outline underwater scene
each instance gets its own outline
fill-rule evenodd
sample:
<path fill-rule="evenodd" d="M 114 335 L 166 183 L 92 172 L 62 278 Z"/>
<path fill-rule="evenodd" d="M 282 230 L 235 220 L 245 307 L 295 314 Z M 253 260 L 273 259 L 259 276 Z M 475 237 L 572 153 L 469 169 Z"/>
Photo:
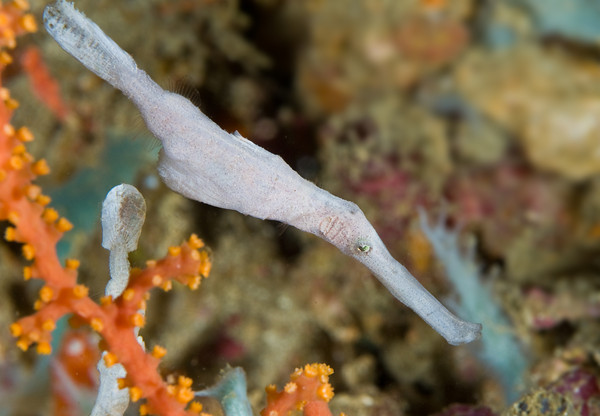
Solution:
<path fill-rule="evenodd" d="M 245 416 L 600 416 L 600 1 L 590 0 L 66 0 L 0 0 L 0 273 L 0 416 L 160 415 Z"/>

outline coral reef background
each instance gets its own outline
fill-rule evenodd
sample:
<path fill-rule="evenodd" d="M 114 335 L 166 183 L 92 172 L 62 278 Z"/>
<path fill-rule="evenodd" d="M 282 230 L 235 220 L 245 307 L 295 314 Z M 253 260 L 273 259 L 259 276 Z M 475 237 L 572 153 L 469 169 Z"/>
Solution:
<path fill-rule="evenodd" d="M 469 301 L 444 270 L 418 221 L 419 206 L 436 218 L 443 213 L 444 225 L 459 228 L 456 244 L 471 255 L 476 283 L 467 291 L 474 300 L 487 291 L 504 317 L 497 333 L 513 336 L 528 367 L 513 388 L 518 399 L 513 404 L 502 376 L 479 354 L 480 344 L 452 348 L 415 315 L 395 300 L 365 269 L 323 241 L 299 231 L 188 201 L 162 186 L 154 168 L 157 149 L 132 103 L 64 53 L 43 30 L 20 40 L 13 65 L 4 72 L 4 82 L 21 105 L 12 123 L 28 126 L 37 138 L 30 149 L 34 156 L 46 158 L 54 171 L 41 182 L 56 208 L 75 225 L 62 246 L 65 255 L 86 259 L 78 275 L 98 300 L 108 279 L 108 252 L 100 246 L 99 211 L 106 191 L 122 182 L 134 183 L 147 199 L 148 211 L 138 250 L 131 255 L 132 264 L 159 256 L 194 231 L 213 251 L 213 271 L 198 293 L 177 289 L 154 297 L 142 333 L 147 343 L 164 345 L 169 352 L 162 364 L 165 374 L 182 372 L 194 379 L 196 390 L 211 384 L 227 363 L 246 369 L 250 398 L 255 408 L 262 406 L 264 386 L 277 380 L 280 385 L 294 367 L 312 361 L 326 362 L 336 369 L 331 381 L 337 391 L 330 408 L 351 415 L 535 415 L 549 408 L 590 415 L 600 413 L 600 324 L 600 9 L 589 1 L 552 2 L 554 7 L 539 7 L 539 1 L 411 0 L 407 1 L 263 0 L 81 0 L 74 2 L 137 61 L 158 82 L 189 96 L 225 130 L 236 131 L 284 158 L 294 169 L 333 193 L 359 204 L 391 250 L 433 294 L 459 306 Z M 27 398 L 18 415 L 48 414 L 49 379 L 38 377 L 34 386 L 25 382 L 42 359 L 17 350 L 7 328 L 17 317 L 28 314 L 40 288 L 21 281 L 22 259 L 16 246 L 3 242 L 0 246 L 0 397 L 17 392 Z M 64 109 L 48 108 L 39 99 L 39 90 L 26 74 L 26 50 L 36 46 L 51 76 L 58 81 Z M 46 1 L 30 4 L 39 23 Z"/>

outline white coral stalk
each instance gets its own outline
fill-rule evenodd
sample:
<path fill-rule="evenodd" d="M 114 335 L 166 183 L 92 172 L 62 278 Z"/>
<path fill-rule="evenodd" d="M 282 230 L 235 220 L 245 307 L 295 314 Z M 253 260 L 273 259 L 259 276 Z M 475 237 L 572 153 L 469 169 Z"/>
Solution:
<path fill-rule="evenodd" d="M 103 247 L 110 250 L 110 279 L 106 287 L 105 295 L 110 296 L 114 299 L 121 295 L 128 284 L 130 267 L 127 254 L 137 248 L 138 241 L 145 218 L 146 209 L 145 200 L 139 191 L 131 185 L 122 184 L 111 189 L 103 202 L 102 213 Z M 127 388 L 119 389 L 117 380 L 126 376 L 126 372 L 122 365 L 117 363 L 108 368 L 105 364 L 104 359 L 105 351 L 97 366 L 100 373 L 100 385 L 98 395 L 91 416 L 122 416 L 129 405 L 129 392 Z M 138 340 L 143 347 L 143 340 L 138 336 Z"/>

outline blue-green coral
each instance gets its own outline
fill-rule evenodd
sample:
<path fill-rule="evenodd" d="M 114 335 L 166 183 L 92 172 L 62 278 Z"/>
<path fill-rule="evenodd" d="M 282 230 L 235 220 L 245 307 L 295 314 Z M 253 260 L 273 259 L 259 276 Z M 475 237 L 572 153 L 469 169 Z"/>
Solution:
<path fill-rule="evenodd" d="M 421 227 L 432 246 L 435 254 L 442 264 L 460 299 L 457 303 L 456 311 L 462 318 L 483 323 L 481 347 L 478 353 L 480 360 L 495 373 L 504 389 L 506 400 L 510 402 L 517 398 L 522 382 L 523 376 L 528 364 L 523 350 L 515 336 L 510 323 L 493 293 L 489 284 L 486 283 L 480 274 L 480 268 L 474 258 L 474 254 L 472 250 L 465 253 L 459 248 L 458 233 L 447 229 L 442 218 L 434 226 L 430 225 L 424 210 L 419 210 Z"/>

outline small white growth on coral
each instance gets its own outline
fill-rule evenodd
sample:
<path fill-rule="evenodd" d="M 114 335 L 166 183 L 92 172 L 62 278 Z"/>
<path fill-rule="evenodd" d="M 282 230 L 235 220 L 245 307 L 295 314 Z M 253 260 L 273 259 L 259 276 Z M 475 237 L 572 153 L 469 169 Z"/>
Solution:
<path fill-rule="evenodd" d="M 106 295 L 115 298 L 121 295 L 128 283 L 130 267 L 127 256 L 129 252 L 134 251 L 137 247 L 143 224 L 145 220 L 146 206 L 144 198 L 136 188 L 127 184 L 122 184 L 112 188 L 107 195 L 103 203 L 101 220 L 103 233 L 102 246 L 110 252 L 109 262 L 111 278 L 106 288 Z"/>
<path fill-rule="evenodd" d="M 105 290 L 105 295 L 110 296 L 114 299 L 121 295 L 127 286 L 129 281 L 130 264 L 127 257 L 128 253 L 136 249 L 143 224 L 145 220 L 146 206 L 144 198 L 134 186 L 126 184 L 122 184 L 112 188 L 107 195 L 103 203 L 101 220 L 103 233 L 102 246 L 110 251 L 110 279 Z M 97 365 L 100 375 L 100 385 L 98 395 L 91 416 L 122 416 L 129 405 L 129 388 L 120 389 L 117 380 L 126 377 L 127 373 L 121 364 L 117 364 L 107 367 L 104 360 L 105 351 Z M 138 342 L 143 346 L 143 340 L 138 336 Z M 136 333 L 140 328 L 136 328 Z"/>

